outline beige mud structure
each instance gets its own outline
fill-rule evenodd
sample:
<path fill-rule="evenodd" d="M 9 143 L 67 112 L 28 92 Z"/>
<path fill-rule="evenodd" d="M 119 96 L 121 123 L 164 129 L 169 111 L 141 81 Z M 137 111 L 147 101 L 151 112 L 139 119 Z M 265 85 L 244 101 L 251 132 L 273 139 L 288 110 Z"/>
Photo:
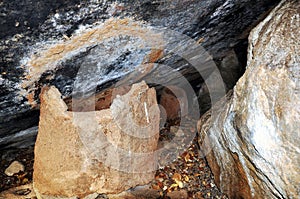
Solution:
<path fill-rule="evenodd" d="M 70 197 L 77 196 L 81 198 L 94 193 L 119 193 L 132 187 L 149 183 L 154 178 L 154 174 L 156 167 L 156 158 L 153 152 L 157 149 L 159 133 L 159 126 L 160 114 L 156 99 L 156 92 L 154 88 L 149 88 L 145 82 L 141 82 L 133 85 L 130 91 L 124 95 L 117 95 L 110 108 L 102 110 L 83 112 L 73 112 L 69 111 L 58 90 L 54 87 L 44 89 L 41 95 L 41 110 L 39 128 L 35 149 L 34 175 L 33 173 L 34 188 L 39 198 L 47 198 L 47 196 L 66 197 Z M 142 134 L 142 137 L 133 136 L 139 133 Z M 78 118 L 83 121 L 78 125 Z M 126 129 L 122 128 L 126 124 Z"/>

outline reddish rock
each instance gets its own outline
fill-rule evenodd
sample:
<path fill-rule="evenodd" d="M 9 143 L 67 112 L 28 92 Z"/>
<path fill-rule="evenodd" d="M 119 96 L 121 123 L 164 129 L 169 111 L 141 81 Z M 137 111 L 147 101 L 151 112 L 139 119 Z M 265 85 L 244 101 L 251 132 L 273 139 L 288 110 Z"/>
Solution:
<path fill-rule="evenodd" d="M 162 92 L 160 100 L 160 105 L 165 109 L 166 117 L 171 120 L 184 116 L 188 113 L 188 101 L 187 96 L 184 90 L 178 87 L 174 86 L 167 86 Z"/>
<path fill-rule="evenodd" d="M 77 112 L 91 111 L 107 109 L 111 106 L 113 99 L 118 95 L 123 95 L 127 93 L 130 89 L 132 87 L 128 86 L 119 86 L 119 87 L 108 89 L 105 91 L 96 94 L 91 96 L 91 97 L 83 99 L 77 99 L 67 98 L 65 101 L 68 107 L 68 111 L 73 111 L 73 108 L 75 108 Z"/>

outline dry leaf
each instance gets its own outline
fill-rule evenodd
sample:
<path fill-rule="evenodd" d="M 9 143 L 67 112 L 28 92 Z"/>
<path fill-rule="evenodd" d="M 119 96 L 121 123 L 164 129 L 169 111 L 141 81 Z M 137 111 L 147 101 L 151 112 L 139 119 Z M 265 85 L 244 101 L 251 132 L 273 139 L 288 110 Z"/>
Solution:
<path fill-rule="evenodd" d="M 160 188 L 161 190 L 164 186 L 162 182 L 161 182 L 157 182 L 157 184 Z"/>
<path fill-rule="evenodd" d="M 177 181 L 176 183 L 178 184 L 179 188 L 183 188 L 183 186 L 184 186 L 182 181 Z"/>
<path fill-rule="evenodd" d="M 185 176 L 184 179 L 187 183 L 189 181 L 189 177 L 187 176 Z"/>
<path fill-rule="evenodd" d="M 187 153 L 186 154 L 184 157 L 185 162 L 188 162 L 190 159 L 190 155 L 191 154 Z"/>
<path fill-rule="evenodd" d="M 181 175 L 178 173 L 174 173 L 174 176 L 173 174 L 172 178 L 175 182 L 176 180 L 179 181 L 181 180 Z"/>
<path fill-rule="evenodd" d="M 162 189 L 158 186 L 160 185 L 152 184 L 152 188 L 155 190 L 159 190 Z"/>
<path fill-rule="evenodd" d="M 172 184 L 169 189 L 171 189 L 175 187 L 178 187 L 178 184 Z"/>

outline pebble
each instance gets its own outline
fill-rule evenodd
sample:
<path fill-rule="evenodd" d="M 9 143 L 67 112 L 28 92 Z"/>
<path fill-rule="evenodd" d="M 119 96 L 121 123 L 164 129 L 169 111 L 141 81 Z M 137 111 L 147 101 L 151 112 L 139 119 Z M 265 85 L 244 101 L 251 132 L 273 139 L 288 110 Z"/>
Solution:
<path fill-rule="evenodd" d="M 5 174 L 8 176 L 13 176 L 15 174 L 19 173 L 20 171 L 24 171 L 25 167 L 24 169 L 24 165 L 17 161 L 15 161 L 11 163 L 9 167 L 5 170 Z"/>

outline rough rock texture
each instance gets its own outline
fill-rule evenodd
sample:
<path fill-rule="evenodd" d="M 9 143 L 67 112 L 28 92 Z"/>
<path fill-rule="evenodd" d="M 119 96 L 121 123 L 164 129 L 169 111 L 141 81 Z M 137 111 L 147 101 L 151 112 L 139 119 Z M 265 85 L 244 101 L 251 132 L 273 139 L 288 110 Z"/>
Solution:
<path fill-rule="evenodd" d="M 73 83 L 81 63 L 88 61 L 93 63 L 91 58 L 113 55 L 110 59 L 105 59 L 107 66 L 102 72 L 101 79 L 93 83 L 99 87 L 99 92 L 110 86 L 120 77 L 134 70 L 134 66 L 146 61 L 148 56 L 150 62 L 157 62 L 168 65 L 181 72 L 196 85 L 203 83 L 199 74 L 194 71 L 192 66 L 182 59 L 169 53 L 161 59 L 161 51 L 152 51 L 148 49 L 139 49 L 141 42 L 138 38 L 128 37 L 113 37 L 105 42 L 97 42 L 93 45 L 86 45 L 91 43 L 89 34 L 82 35 L 84 29 L 93 28 L 101 25 L 109 19 L 117 17 L 123 18 L 128 17 L 136 21 L 143 21 L 147 30 L 151 31 L 151 27 L 168 28 L 187 35 L 201 43 L 210 53 L 220 66 L 226 66 L 221 70 L 226 83 L 227 88 L 231 88 L 243 70 L 244 60 L 247 43 L 246 39 L 249 31 L 279 0 L 268 0 L 264 1 L 254 0 L 202 0 L 168 1 L 138 0 L 130 1 L 120 0 L 116 1 L 112 0 L 104 1 L 100 0 L 80 1 L 37 0 L 17 1 L 2 0 L 0 4 L 0 24 L 1 28 L 0 41 L 0 147 L 23 146 L 28 139 L 31 144 L 37 129 L 31 128 L 38 125 L 39 113 L 39 95 L 41 88 L 45 85 L 55 85 L 65 98 L 71 96 Z M 238 59 L 238 68 L 221 63 L 232 57 L 232 51 Z M 49 59 L 52 65 L 46 64 L 38 70 L 34 69 L 30 66 L 30 60 L 36 60 L 35 65 L 43 63 Z M 172 79 L 174 73 L 167 73 L 164 78 Z M 46 49 L 57 45 L 57 48 L 52 48 L 52 56 Z M 74 39 L 79 35 L 84 36 L 75 43 Z M 17 140 L 13 139 L 16 134 L 23 135 Z M 156 38 L 152 35 L 146 34 L 148 39 Z M 67 47 L 72 47 L 72 42 L 77 45 L 72 49 Z M 59 59 L 64 55 L 68 55 L 63 59 Z M 58 58 L 55 62 L 53 58 Z"/>
<path fill-rule="evenodd" d="M 299 182 L 300 178 L 300 149 L 299 145 L 300 141 L 299 133 L 300 125 L 300 72 L 299 54 L 300 48 L 300 6 L 299 1 L 282 1 L 270 14 L 270 15 L 251 32 L 249 40 L 249 48 L 247 70 L 234 89 L 231 99 L 227 103 L 225 99 L 214 109 L 201 118 L 198 124 L 201 139 L 199 141 L 202 147 L 206 146 L 207 160 L 215 176 L 216 182 L 220 189 L 231 198 L 299 198 L 300 192 Z"/>
<path fill-rule="evenodd" d="M 161 197 L 159 191 L 151 189 L 149 185 L 145 185 L 147 186 L 140 186 L 133 188 L 118 194 L 92 194 L 80 199 L 148 199 L 157 198 Z M 29 184 L 25 185 L 13 188 L 10 189 L 0 193 L 0 199 L 17 199 L 32 198 L 32 199 L 37 197 L 37 196 L 34 191 L 33 186 L 32 184 Z M 171 199 L 186 199 L 188 198 L 184 190 L 175 192 L 168 194 Z M 51 199 L 68 199 L 66 198 L 58 197 L 51 197 Z M 71 198 L 67 198 L 69 199 L 77 199 L 79 198 L 73 197 Z"/>
<path fill-rule="evenodd" d="M 53 87 L 44 89 L 41 95 L 41 112 L 39 126 L 39 130 L 35 147 L 35 152 L 34 173 L 33 177 L 35 190 L 37 195 L 46 196 L 62 196 L 69 197 L 74 196 L 83 197 L 89 194 L 95 193 L 118 193 L 135 186 L 149 183 L 155 177 L 153 172 L 156 168 L 156 159 L 152 152 L 156 150 L 157 146 L 159 130 L 159 109 L 157 105 L 155 91 L 152 87 L 150 90 L 144 81 L 138 84 L 134 84 L 129 92 L 122 96 L 117 95 L 112 104 L 110 109 L 106 109 L 98 111 L 82 112 L 73 112 L 67 111 L 67 106 L 61 98 L 61 95 L 57 89 Z"/>
<path fill-rule="evenodd" d="M 188 100 L 186 92 L 182 89 L 177 87 L 171 86 L 170 87 L 163 89 L 160 100 L 160 104 L 164 109 L 166 116 L 167 119 L 173 120 L 187 115 L 188 111 Z"/>
<path fill-rule="evenodd" d="M 17 161 L 15 161 L 11 163 L 9 167 L 5 170 L 5 174 L 9 176 L 12 176 L 17 173 L 21 171 L 24 171 L 24 165 L 23 165 L 19 162 Z"/>
<path fill-rule="evenodd" d="M 28 198 L 32 198 L 36 197 L 36 196 L 33 190 L 32 184 L 26 184 L 28 185 L 23 185 L 18 187 L 12 188 L 8 190 L 1 192 L 0 193 L 0 199 L 23 199 L 24 197 Z"/>

